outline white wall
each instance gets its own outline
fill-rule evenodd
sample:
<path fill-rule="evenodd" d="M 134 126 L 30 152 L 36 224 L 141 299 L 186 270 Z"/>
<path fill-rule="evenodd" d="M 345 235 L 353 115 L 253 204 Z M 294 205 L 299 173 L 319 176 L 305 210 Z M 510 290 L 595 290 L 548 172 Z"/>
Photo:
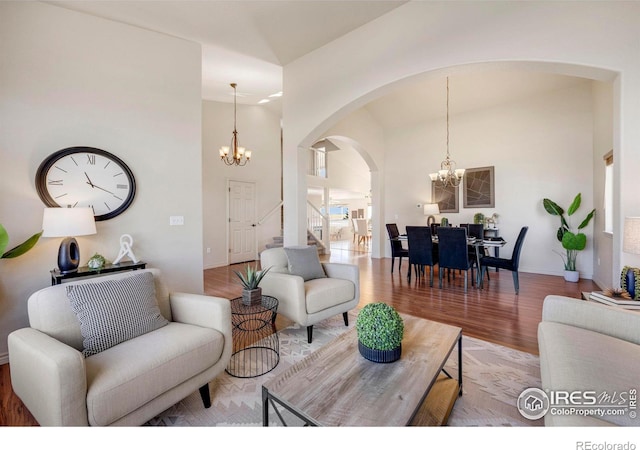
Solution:
<path fill-rule="evenodd" d="M 170 289 L 203 292 L 202 259 L 201 59 L 200 45 L 36 2 L 0 2 L 0 9 L 0 164 L 0 221 L 8 229 L 13 246 L 41 229 L 43 206 L 35 190 L 34 176 L 40 162 L 53 152 L 66 147 L 82 145 L 98 147 L 116 154 L 130 166 L 136 178 L 138 190 L 132 206 L 123 214 L 109 221 L 97 222 L 97 235 L 79 238 L 82 265 L 96 251 L 113 260 L 118 254 L 120 236 L 126 232 L 133 236 L 135 254 L 152 266 L 162 269 Z M 49 271 L 55 266 L 59 239 L 43 238 L 30 253 L 14 260 L 0 260 L 0 361 L 6 358 L 6 337 L 11 331 L 28 325 L 27 298 L 33 292 L 50 284 Z M 184 215 L 185 226 L 169 227 L 170 215 Z"/>
<path fill-rule="evenodd" d="M 402 82 L 426 73 L 443 72 L 450 74 L 473 63 L 519 64 L 531 69 L 579 76 L 604 81 L 614 81 L 614 153 L 619 163 L 615 189 L 617 198 L 614 225 L 612 274 L 619 273 L 621 264 L 640 265 L 640 257 L 622 253 L 620 248 L 622 217 L 640 212 L 640 197 L 635 195 L 636 175 L 640 166 L 640 125 L 640 103 L 626 100 L 640 97 L 640 57 L 636 45 L 640 38 L 637 18 L 640 14 L 640 4 L 627 2 L 410 2 L 284 67 L 284 108 L 285 202 L 288 206 L 288 214 L 285 218 L 285 242 L 295 243 L 301 236 L 302 199 L 304 180 L 294 174 L 300 158 L 299 146 L 306 146 L 343 117 Z M 576 186 L 582 185 L 582 177 L 593 177 L 593 170 L 578 175 Z M 559 190 L 560 181 L 551 189 L 539 190 L 539 196 Z M 330 64 L 334 69 L 328 73 L 323 68 Z"/>
<path fill-rule="evenodd" d="M 345 145 L 343 149 L 336 151 L 328 152 L 328 158 L 329 168 L 328 168 L 330 187 L 337 188 L 360 193 L 364 195 L 368 194 L 371 182 L 370 177 L 370 171 L 364 160 L 357 151 L 350 146 Z"/>
<path fill-rule="evenodd" d="M 372 207 L 372 232 L 377 234 L 372 240 L 370 246 L 372 258 L 380 258 L 383 254 L 387 235 L 384 226 L 383 212 L 385 208 L 383 192 L 384 186 L 382 180 L 382 175 L 384 171 L 384 162 L 385 142 L 384 131 L 366 108 L 361 108 L 354 111 L 338 122 L 323 135 L 326 137 L 330 137 L 341 145 L 346 143 L 358 153 L 366 165 L 369 174 L 371 191 L 373 200 Z"/>
<path fill-rule="evenodd" d="M 594 235 L 593 243 L 594 249 L 594 280 L 602 289 L 614 286 L 613 274 L 610 269 L 613 264 L 613 248 L 612 235 L 603 231 L 605 227 L 604 196 L 605 166 L 604 155 L 613 149 L 612 133 L 613 123 L 613 85 L 610 83 L 594 82 L 592 91 L 594 116 L 593 131 L 593 159 L 594 205 L 596 212 L 593 222 L 592 228 Z M 615 283 L 619 282 L 616 278 Z"/>
<path fill-rule="evenodd" d="M 241 145 L 253 151 L 251 160 L 245 167 L 227 166 L 220 161 L 218 151 L 221 146 L 230 144 L 233 128 L 233 104 L 208 101 L 202 101 L 203 179 L 203 201 L 204 235 L 203 251 L 205 269 L 228 265 L 228 180 L 251 182 L 256 183 L 257 221 L 263 218 L 281 201 L 281 165 L 280 118 L 264 106 L 237 105 L 237 123 L 238 139 Z M 266 243 L 271 242 L 273 237 L 281 235 L 280 212 L 277 211 L 256 228 L 257 236 L 258 252 L 265 248 Z M 211 249 L 210 253 L 205 252 L 207 248 Z"/>
<path fill-rule="evenodd" d="M 474 213 L 481 212 L 488 216 L 498 212 L 500 233 L 508 242 L 502 251 L 504 255 L 509 256 L 521 226 L 530 226 L 520 260 L 520 271 L 560 275 L 564 272 L 562 260 L 553 250 L 562 250 L 555 237 L 559 222 L 558 218 L 548 215 L 542 207 L 542 199 L 547 197 L 566 207 L 578 192 L 582 192 L 583 204 L 576 216 L 586 215 L 592 204 L 592 138 L 591 83 L 586 80 L 573 88 L 556 91 L 469 113 L 455 114 L 450 117 L 450 152 L 461 168 L 495 166 L 495 208 L 463 208 L 463 186 L 459 186 L 459 213 L 442 213 L 439 217 L 447 217 L 452 224 L 472 223 Z M 437 120 L 412 129 L 399 129 L 388 136 L 386 143 L 388 149 L 405 148 L 404 158 L 389 157 L 385 162 L 385 192 L 387 207 L 386 221 L 398 223 L 402 230 L 407 225 L 426 224 L 426 218 L 416 204 L 428 202 L 431 198 L 431 184 L 428 174 L 438 167 L 445 153 L 442 143 L 442 132 L 446 127 L 445 121 Z M 583 277 L 592 278 L 592 245 L 578 257 L 578 269 Z M 587 229 L 588 236 L 592 236 L 592 229 Z"/>
<path fill-rule="evenodd" d="M 592 82 L 577 80 L 574 87 L 528 98 L 515 99 L 508 103 L 462 114 L 452 114 L 450 118 L 450 148 L 453 158 L 465 168 L 495 166 L 496 179 L 496 208 L 464 208 L 462 185 L 459 189 L 459 213 L 440 214 L 454 224 L 473 222 L 474 213 L 481 212 L 488 216 L 495 212 L 500 214 L 499 224 L 501 235 L 509 241 L 502 254 L 508 256 L 521 226 L 530 226 L 521 261 L 521 271 L 561 275 L 563 270 L 562 259 L 552 250 L 562 250 L 554 238 L 558 219 L 547 215 L 541 207 L 542 198 L 547 197 L 567 206 L 575 194 L 582 192 L 583 205 L 575 217 L 586 214 L 592 204 L 593 188 L 591 179 L 592 165 Z M 387 130 L 380 134 L 380 125 L 372 121 L 353 121 L 351 115 L 332 128 L 348 136 L 371 135 L 377 129 L 386 153 L 375 157 L 376 164 L 382 157 L 384 193 L 384 223 L 397 223 L 402 230 L 407 225 L 427 224 L 422 209 L 416 206 L 431 202 L 431 184 L 428 174 L 438 167 L 445 154 L 444 135 L 446 124 L 444 118 Z M 590 246 L 578 257 L 581 275 L 588 278 L 592 276 L 593 247 L 590 240 Z M 462 77 L 468 85 L 474 74 L 451 76 L 452 85 L 462 85 Z M 384 239 L 383 255 L 390 258 L 390 247 Z M 593 227 L 586 230 L 591 239 Z M 397 149 L 404 149 L 400 158 Z M 566 189 L 569 184 L 573 193 Z"/>

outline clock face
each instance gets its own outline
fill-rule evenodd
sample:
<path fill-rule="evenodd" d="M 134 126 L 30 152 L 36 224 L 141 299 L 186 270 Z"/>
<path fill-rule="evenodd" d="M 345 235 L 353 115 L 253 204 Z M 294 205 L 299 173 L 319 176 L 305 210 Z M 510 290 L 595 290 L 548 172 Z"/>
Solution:
<path fill-rule="evenodd" d="M 112 218 L 124 212 L 132 202 L 135 195 L 135 179 L 130 169 L 122 160 L 106 151 L 90 147 L 73 147 L 58 151 L 43 161 L 36 174 L 36 186 L 39 196 L 46 205 L 52 207 L 89 207 L 93 208 L 96 221 Z"/>

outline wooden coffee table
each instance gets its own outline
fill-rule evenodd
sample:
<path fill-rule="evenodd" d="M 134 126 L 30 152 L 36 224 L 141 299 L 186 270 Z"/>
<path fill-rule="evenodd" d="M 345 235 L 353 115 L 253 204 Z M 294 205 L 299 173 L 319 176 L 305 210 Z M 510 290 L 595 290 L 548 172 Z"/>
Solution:
<path fill-rule="evenodd" d="M 462 332 L 461 328 L 402 314 L 405 326 L 401 360 L 389 364 L 371 362 L 360 355 L 357 344 L 357 336 L 355 328 L 345 333 L 287 370 L 276 378 L 265 383 L 262 389 L 263 413 L 263 426 L 269 426 L 269 410 L 271 404 L 283 424 L 285 420 L 279 411 L 283 408 L 304 421 L 307 425 L 324 426 L 382 426 L 437 425 L 445 424 L 458 396 L 462 394 Z M 458 379 L 454 379 L 444 371 L 444 366 L 457 344 L 458 350 Z"/>

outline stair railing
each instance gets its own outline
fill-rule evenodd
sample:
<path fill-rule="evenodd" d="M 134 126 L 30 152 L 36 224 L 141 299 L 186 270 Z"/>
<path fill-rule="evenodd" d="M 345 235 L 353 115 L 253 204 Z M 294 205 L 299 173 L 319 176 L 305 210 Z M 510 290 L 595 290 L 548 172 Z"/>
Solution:
<path fill-rule="evenodd" d="M 256 223 L 256 225 L 262 225 L 266 220 L 283 206 L 283 200 L 281 200 L 281 201 L 259 220 Z"/>
<path fill-rule="evenodd" d="M 329 217 L 321 212 L 317 207 L 307 200 L 307 231 L 326 249 L 330 248 L 330 240 Z"/>

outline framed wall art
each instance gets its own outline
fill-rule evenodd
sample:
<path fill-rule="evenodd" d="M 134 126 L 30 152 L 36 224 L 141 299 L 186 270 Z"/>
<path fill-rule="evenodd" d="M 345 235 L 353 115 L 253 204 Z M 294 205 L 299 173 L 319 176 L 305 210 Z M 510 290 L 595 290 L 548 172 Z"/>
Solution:
<path fill-rule="evenodd" d="M 440 213 L 459 213 L 459 191 L 458 186 L 449 185 L 445 187 L 440 181 L 432 181 L 432 203 L 437 203 L 439 207 Z"/>
<path fill-rule="evenodd" d="M 466 169 L 464 177 L 463 203 L 464 208 L 491 208 L 495 207 L 495 194 L 494 171 L 494 166 Z"/>

